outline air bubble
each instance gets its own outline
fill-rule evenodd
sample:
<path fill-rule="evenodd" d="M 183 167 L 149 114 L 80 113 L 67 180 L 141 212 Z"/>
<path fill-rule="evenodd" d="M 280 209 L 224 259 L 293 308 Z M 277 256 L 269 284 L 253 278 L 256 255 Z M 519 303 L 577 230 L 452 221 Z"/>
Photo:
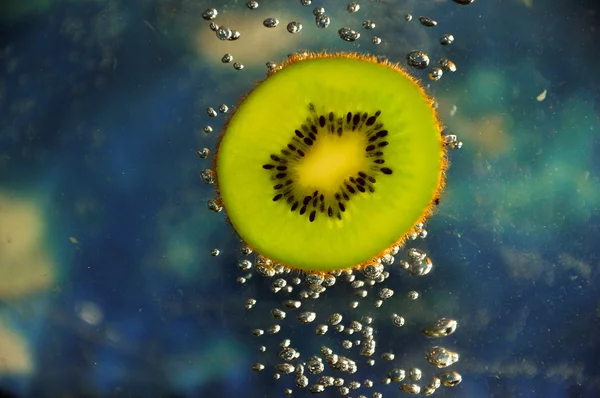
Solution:
<path fill-rule="evenodd" d="M 394 326 L 398 327 L 402 327 L 405 323 L 405 319 L 401 316 L 396 314 L 392 314 L 392 319 Z"/>
<path fill-rule="evenodd" d="M 348 12 L 353 13 L 355 13 L 359 11 L 360 9 L 360 4 L 357 2 L 352 2 L 348 4 L 347 8 Z"/>
<path fill-rule="evenodd" d="M 288 374 L 293 373 L 295 368 L 293 365 L 286 363 L 282 364 L 280 364 L 276 365 L 276 370 L 282 374 Z"/>
<path fill-rule="evenodd" d="M 221 104 L 218 109 L 220 113 L 227 113 L 229 111 L 229 107 L 225 104 Z"/>
<path fill-rule="evenodd" d="M 276 18 L 266 18 L 263 22 L 263 26 L 267 27 L 268 28 L 274 28 L 278 26 L 279 24 L 279 20 Z"/>
<path fill-rule="evenodd" d="M 375 22 L 374 22 L 370 20 L 365 20 L 362 25 L 363 27 L 364 28 L 370 30 L 375 29 L 376 25 Z"/>
<path fill-rule="evenodd" d="M 209 117 L 215 117 L 218 115 L 215 109 L 211 107 L 210 107 L 206 109 L 206 112 Z M 211 130 L 207 132 L 212 132 L 212 128 L 210 126 L 206 126 L 205 129 L 205 131 L 206 133 L 207 127 Z"/>
<path fill-rule="evenodd" d="M 244 65 L 240 63 L 236 62 L 233 65 L 234 69 L 238 70 L 242 70 L 244 69 Z"/>
<path fill-rule="evenodd" d="M 412 17 L 413 18 L 411 14 L 406 14 L 405 17 L 405 21 L 408 22 L 412 21 Z"/>
<path fill-rule="evenodd" d="M 214 32 L 217 32 L 219 28 L 218 24 L 214 23 L 216 22 L 211 22 L 209 25 L 210 30 Z"/>
<path fill-rule="evenodd" d="M 252 263 L 248 260 L 241 260 L 238 264 L 238 268 L 243 271 L 250 270 L 252 267 Z"/>
<path fill-rule="evenodd" d="M 254 305 L 255 305 L 257 301 L 254 299 L 250 298 L 246 300 L 245 308 L 248 309 L 252 309 Z"/>
<path fill-rule="evenodd" d="M 316 26 L 321 29 L 323 29 L 327 28 L 330 24 L 331 20 L 330 21 L 330 17 L 325 14 L 321 14 L 317 16 L 316 15 L 315 20 Z"/>
<path fill-rule="evenodd" d="M 249 9 L 253 10 L 258 8 L 259 6 L 259 5 L 258 1 L 253 0 L 246 2 L 246 7 Z"/>
<path fill-rule="evenodd" d="M 431 81 L 437 81 L 442 77 L 443 73 L 442 69 L 437 67 L 431 70 L 428 75 Z M 420 233 L 419 236 L 420 238 Z"/>
<path fill-rule="evenodd" d="M 211 250 L 211 256 L 216 257 L 220 254 L 220 250 L 215 248 Z"/>
<path fill-rule="evenodd" d="M 203 131 L 207 134 L 211 133 L 212 131 L 213 133 L 213 128 L 211 126 L 207 125 L 203 127 Z"/>
<path fill-rule="evenodd" d="M 406 375 L 404 369 L 395 368 L 390 371 L 389 371 L 387 375 L 389 379 L 394 382 L 400 382 L 404 380 Z"/>
<path fill-rule="evenodd" d="M 213 199 L 207 201 L 207 208 L 212 211 L 216 212 L 220 212 L 224 209 L 223 208 L 217 200 Z"/>
<path fill-rule="evenodd" d="M 260 371 L 264 370 L 265 366 L 263 364 L 259 363 L 254 363 L 252 366 L 252 370 L 259 372 Z"/>
<path fill-rule="evenodd" d="M 418 50 L 408 52 L 407 57 L 407 61 L 408 65 L 418 69 L 422 69 L 426 68 L 429 64 L 430 60 L 427 54 Z"/>
<path fill-rule="evenodd" d="M 218 11 L 214 8 L 210 8 L 206 10 L 205 10 L 202 15 L 202 18 L 206 20 L 212 20 L 216 18 L 218 14 Z"/>
<path fill-rule="evenodd" d="M 218 38 L 221 40 L 229 40 L 232 36 L 232 31 L 226 27 L 222 26 L 219 26 L 216 32 L 217 39 Z"/>
<path fill-rule="evenodd" d="M 438 375 L 439 378 L 441 382 L 444 386 L 450 387 L 458 385 L 462 380 L 461 376 L 458 372 L 454 371 L 446 371 L 448 372 L 443 372 Z"/>
<path fill-rule="evenodd" d="M 382 299 L 388 299 L 392 297 L 394 293 L 395 292 L 391 289 L 387 288 L 382 288 L 379 293 L 379 297 Z"/>
<path fill-rule="evenodd" d="M 339 29 L 338 33 L 341 39 L 348 42 L 353 42 L 360 38 L 360 33 L 350 28 L 346 27 Z"/>
<path fill-rule="evenodd" d="M 458 353 L 448 350 L 442 347 L 436 347 L 429 348 L 427 355 L 427 360 L 432 364 L 440 368 L 444 368 L 456 363 L 459 359 Z"/>
<path fill-rule="evenodd" d="M 325 335 L 328 330 L 328 326 L 324 324 L 323 324 L 316 326 L 315 333 L 318 335 Z"/>
<path fill-rule="evenodd" d="M 206 184 L 214 184 L 215 182 L 215 177 L 216 175 L 214 171 L 210 169 L 206 169 L 201 171 L 200 176 L 201 176 L 201 180 Z"/>
<path fill-rule="evenodd" d="M 286 28 L 289 33 L 293 34 L 297 33 L 301 31 L 303 27 L 302 23 L 298 21 L 293 21 L 288 23 Z"/>
<path fill-rule="evenodd" d="M 457 69 L 455 63 L 447 59 L 441 59 L 439 62 L 439 63 L 443 70 L 451 72 L 455 72 Z"/>
<path fill-rule="evenodd" d="M 448 45 L 454 42 L 454 36 L 451 34 L 444 34 L 440 39 L 440 44 L 443 45 Z"/>
<path fill-rule="evenodd" d="M 419 385 L 412 383 L 404 383 L 406 384 L 402 384 L 400 387 L 401 390 L 407 393 L 416 395 L 420 393 L 421 389 Z"/>
<path fill-rule="evenodd" d="M 422 371 L 418 368 L 411 368 L 410 370 L 409 368 L 408 374 L 409 378 L 414 381 L 418 381 L 421 379 L 422 375 Z"/>
<path fill-rule="evenodd" d="M 437 25 L 437 22 L 431 18 L 425 16 L 421 16 L 420 18 L 419 16 L 419 20 L 422 25 L 428 27 L 432 27 Z"/>
<path fill-rule="evenodd" d="M 252 332 L 253 335 L 258 337 L 263 335 L 264 334 L 264 330 L 260 329 L 254 329 Z"/>
<path fill-rule="evenodd" d="M 456 3 L 460 5 L 467 5 L 471 4 L 476 0 L 452 0 Z"/>
<path fill-rule="evenodd" d="M 211 153 L 209 148 L 198 148 L 196 152 L 199 157 L 203 159 L 205 159 L 209 157 Z"/>
<path fill-rule="evenodd" d="M 316 313 L 312 312 L 304 312 L 298 315 L 298 320 L 301 322 L 306 324 L 309 323 L 313 322 L 316 318 Z"/>
<path fill-rule="evenodd" d="M 316 16 L 322 15 L 325 14 L 325 9 L 322 7 L 317 7 L 313 9 L 313 15 Z"/>
<path fill-rule="evenodd" d="M 410 291 L 408 294 L 408 298 L 411 300 L 417 300 L 419 296 L 419 293 L 415 291 Z"/>
<path fill-rule="evenodd" d="M 277 320 L 281 320 L 285 318 L 286 317 L 286 313 L 283 311 L 279 309 L 275 309 L 271 310 L 272 317 Z"/>
<path fill-rule="evenodd" d="M 381 44 L 382 40 L 380 37 L 376 36 L 374 36 L 371 41 L 374 45 L 378 45 Z"/>
<path fill-rule="evenodd" d="M 233 62 L 233 56 L 231 54 L 227 53 L 226 55 L 225 53 L 221 59 L 221 62 L 224 63 L 229 63 Z"/>
<path fill-rule="evenodd" d="M 429 337 L 438 338 L 445 337 L 450 335 L 456 331 L 457 325 L 457 321 L 452 319 L 446 318 L 441 318 L 432 325 L 422 330 L 422 332 Z"/>
<path fill-rule="evenodd" d="M 312 0 L 300 0 L 301 5 L 304 6 L 308 6 L 312 4 Z"/>

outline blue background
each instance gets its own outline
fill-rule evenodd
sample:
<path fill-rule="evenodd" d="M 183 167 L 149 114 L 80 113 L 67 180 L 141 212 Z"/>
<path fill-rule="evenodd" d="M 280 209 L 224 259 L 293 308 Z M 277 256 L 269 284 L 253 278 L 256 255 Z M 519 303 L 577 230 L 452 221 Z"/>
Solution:
<path fill-rule="evenodd" d="M 394 270 L 393 285 L 398 297 L 415 288 L 424 296 L 417 306 L 398 299 L 390 309 L 416 319 L 405 336 L 382 327 L 379 339 L 382 348 L 406 347 L 406 358 L 422 357 L 424 343 L 416 325 L 425 317 L 451 316 L 459 321 L 459 330 L 446 342 L 462 355 L 455 367 L 464 377 L 460 386 L 440 389 L 434 397 L 600 397 L 600 304 L 598 234 L 600 222 L 599 138 L 600 64 L 598 54 L 600 19 L 595 1 L 481 0 L 463 8 L 450 1 L 364 1 L 357 15 L 345 12 L 346 2 L 322 2 L 335 23 L 325 31 L 315 29 L 310 7 L 301 7 L 297 1 L 262 1 L 259 10 L 249 12 L 242 2 L 174 0 L 118 1 L 32 1 L 3 1 L 0 13 L 0 388 L 6 396 L 59 397 L 127 396 L 252 397 L 282 396 L 292 379 L 272 380 L 273 369 L 255 375 L 249 366 L 258 359 L 257 340 L 249 333 L 255 326 L 268 327 L 269 310 L 281 300 L 269 292 L 269 282 L 256 277 L 243 287 L 237 284 L 240 242 L 222 217 L 205 209 L 213 191 L 199 180 L 199 172 L 211 164 L 195 156 L 197 147 L 214 148 L 223 117 L 208 119 L 205 107 L 232 104 L 266 74 L 264 63 L 300 49 L 337 49 L 376 53 L 400 62 L 415 47 L 429 52 L 433 61 L 448 55 L 459 68 L 428 88 L 439 102 L 441 119 L 466 143 L 462 150 L 452 153 L 447 190 L 439 211 L 428 224 L 429 237 L 410 246 L 424 248 L 435 263 L 432 275 L 415 279 Z M 247 67 L 241 72 L 219 62 L 223 53 L 201 14 L 209 5 L 219 8 L 219 20 L 241 30 L 243 48 L 231 53 Z M 343 43 L 335 34 L 340 23 L 358 27 L 366 17 L 374 19 L 383 44 L 372 46 L 368 30 L 357 43 Z M 243 42 L 246 25 L 263 32 L 261 11 L 283 20 L 264 42 Z M 346 303 L 351 292 L 339 286 L 335 293 L 314 305 L 327 315 Z M 319 339 L 291 325 L 285 333 L 308 351 Z M 288 16 L 304 20 L 304 29 L 294 41 L 285 30 Z M 374 369 L 361 368 L 358 379 L 371 377 L 377 384 L 386 372 L 380 360 Z M 265 308 L 253 314 L 242 308 L 246 297 L 256 297 Z M 424 28 L 415 20 L 418 15 L 429 15 L 440 22 L 437 28 Z M 456 43 L 443 48 L 436 43 L 441 32 L 455 35 Z M 261 357 L 271 367 L 278 360 L 273 353 Z M 398 387 L 372 389 L 395 396 Z M 201 129 L 210 123 L 216 132 L 206 135 Z M 408 11 L 416 17 L 409 24 L 402 19 Z M 217 258 L 209 254 L 214 247 L 222 252 Z M 385 319 L 384 309 L 370 314 Z M 428 83 L 425 73 L 412 71 Z M 544 101 L 535 98 L 547 89 Z M 310 395 L 298 389 L 293 396 Z"/>

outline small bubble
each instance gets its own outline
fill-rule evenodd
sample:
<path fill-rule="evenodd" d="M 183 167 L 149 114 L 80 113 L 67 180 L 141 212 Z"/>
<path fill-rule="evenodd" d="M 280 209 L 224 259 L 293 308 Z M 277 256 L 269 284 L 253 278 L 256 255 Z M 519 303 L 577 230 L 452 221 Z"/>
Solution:
<path fill-rule="evenodd" d="M 394 293 L 395 292 L 391 289 L 387 288 L 382 288 L 379 293 L 379 297 L 383 299 L 388 299 L 392 297 Z"/>
<path fill-rule="evenodd" d="M 300 0 L 301 5 L 304 6 L 308 6 L 312 4 L 312 0 Z"/>
<path fill-rule="evenodd" d="M 313 322 L 316 318 L 316 313 L 312 312 L 304 312 L 298 315 L 298 320 L 301 322 L 306 324 L 309 323 Z"/>
<path fill-rule="evenodd" d="M 407 61 L 408 65 L 418 69 L 422 69 L 426 68 L 429 64 L 430 60 L 427 54 L 418 50 L 408 52 L 407 57 Z"/>
<path fill-rule="evenodd" d="M 265 366 L 263 364 L 259 363 L 254 363 L 252 366 L 252 370 L 257 371 L 257 372 L 260 371 L 264 370 Z"/>
<path fill-rule="evenodd" d="M 210 30 L 214 32 L 217 32 L 219 28 L 219 27 L 215 22 L 211 22 L 209 25 Z"/>
<path fill-rule="evenodd" d="M 206 184 L 214 184 L 215 182 L 215 175 L 216 175 L 214 171 L 210 169 L 206 169 L 201 171 L 200 176 L 201 176 L 201 180 Z"/>
<path fill-rule="evenodd" d="M 360 10 L 360 6 L 358 2 L 352 2 L 348 4 L 347 8 L 348 12 L 353 13 L 355 13 Z"/>
<path fill-rule="evenodd" d="M 447 371 L 439 374 L 438 376 L 441 382 L 444 386 L 450 387 L 458 385 L 462 380 L 461 376 L 458 372 L 454 371 Z"/>
<path fill-rule="evenodd" d="M 443 73 L 442 69 L 437 67 L 431 70 L 428 75 L 431 81 L 437 81 L 442 77 Z M 419 233 L 419 237 L 422 237 L 422 235 L 423 234 Z"/>
<path fill-rule="evenodd" d="M 316 26 L 321 29 L 323 29 L 327 28 L 330 24 L 331 20 L 330 21 L 330 17 L 325 14 L 321 14 L 317 16 L 316 15 L 315 20 Z"/>
<path fill-rule="evenodd" d="M 281 320 L 285 318 L 286 317 L 286 313 L 283 311 L 279 309 L 272 309 L 271 312 L 273 318 L 277 320 Z"/>
<path fill-rule="evenodd" d="M 276 368 L 279 373 L 284 374 L 289 374 L 294 372 L 295 368 L 293 365 L 286 363 L 282 364 L 280 364 L 276 365 Z"/>
<path fill-rule="evenodd" d="M 217 200 L 213 199 L 207 201 L 207 208 L 212 211 L 217 212 L 221 212 L 223 208 Z"/>
<path fill-rule="evenodd" d="M 258 1 L 253 0 L 246 2 L 246 7 L 249 9 L 253 10 L 258 8 L 259 6 L 259 5 Z"/>
<path fill-rule="evenodd" d="M 198 148 L 196 152 L 199 157 L 203 159 L 205 159 L 209 157 L 211 153 L 209 148 Z"/>
<path fill-rule="evenodd" d="M 283 302 L 283 304 L 284 306 L 289 309 L 296 309 L 300 308 L 301 304 L 301 302 L 297 300 L 287 300 Z"/>
<path fill-rule="evenodd" d="M 375 29 L 376 25 L 372 20 L 365 20 L 362 25 L 363 27 L 364 28 L 370 30 Z"/>
<path fill-rule="evenodd" d="M 455 63 L 447 59 L 441 59 L 439 62 L 439 63 L 443 70 L 451 72 L 455 72 L 457 69 Z"/>
<path fill-rule="evenodd" d="M 233 32 L 228 28 L 223 26 L 219 26 L 216 32 L 216 36 L 221 40 L 230 40 L 233 34 Z"/>
<path fill-rule="evenodd" d="M 238 277 L 236 280 L 238 284 L 243 284 L 247 282 L 245 281 L 247 281 L 245 277 Z"/>
<path fill-rule="evenodd" d="M 217 257 L 220 253 L 219 249 L 215 248 L 211 250 L 211 256 L 216 257 Z"/>
<path fill-rule="evenodd" d="M 440 368 L 444 368 L 456 363 L 459 359 L 458 353 L 448 350 L 442 347 L 437 347 L 437 346 L 429 349 L 427 354 L 427 358 L 430 363 Z"/>
<path fill-rule="evenodd" d="M 203 131 L 207 134 L 211 133 L 212 131 L 213 133 L 213 128 L 211 126 L 207 125 L 203 127 Z"/>
<path fill-rule="evenodd" d="M 408 294 L 408 299 L 413 300 L 417 300 L 419 296 L 419 293 L 415 291 L 410 291 Z"/>
<path fill-rule="evenodd" d="M 409 368 L 408 374 L 409 378 L 414 381 L 418 381 L 421 379 L 422 375 L 422 371 L 418 368 L 411 368 L 410 370 Z"/>
<path fill-rule="evenodd" d="M 385 352 L 381 354 L 381 358 L 384 360 L 389 361 L 393 361 L 395 357 L 396 356 L 392 353 L 388 352 Z"/>
<path fill-rule="evenodd" d="M 296 385 L 300 388 L 304 388 L 307 387 L 308 383 L 308 379 L 306 376 L 302 375 L 298 376 L 297 376 L 295 381 Z"/>
<path fill-rule="evenodd" d="M 360 38 L 360 33 L 352 29 L 347 27 L 342 27 L 344 28 L 339 29 L 338 33 L 341 39 L 348 42 L 353 42 Z"/>
<path fill-rule="evenodd" d="M 268 28 L 274 28 L 278 26 L 279 24 L 279 20 L 276 18 L 266 18 L 263 22 L 263 26 L 267 27 Z"/>
<path fill-rule="evenodd" d="M 419 20 L 422 25 L 428 27 L 432 27 L 437 25 L 437 22 L 431 18 L 425 16 L 421 16 L 420 18 L 419 16 Z"/>
<path fill-rule="evenodd" d="M 322 15 L 325 14 L 325 10 L 324 7 L 317 7 L 313 9 L 313 15 L 316 16 Z"/>
<path fill-rule="evenodd" d="M 315 333 L 318 335 L 325 335 L 328 330 L 328 326 L 324 324 L 323 324 L 316 326 Z"/>
<path fill-rule="evenodd" d="M 429 337 L 439 338 L 448 336 L 452 334 L 456 330 L 457 326 L 457 321 L 452 319 L 446 318 L 441 318 L 432 325 L 424 329 L 423 333 Z"/>
<path fill-rule="evenodd" d="M 217 115 L 217 113 L 215 109 L 211 107 L 210 107 L 206 109 L 206 112 L 209 117 L 216 117 Z M 209 132 L 213 131 L 211 127 Z M 206 128 L 205 126 L 205 130 L 206 132 Z"/>
<path fill-rule="evenodd" d="M 376 36 L 374 36 L 371 41 L 374 45 L 378 45 L 381 44 L 382 40 L 380 37 Z"/>
<path fill-rule="evenodd" d="M 312 384 L 308 389 L 310 392 L 314 394 L 323 392 L 325 388 L 326 387 L 320 384 Z"/>
<path fill-rule="evenodd" d="M 240 63 L 236 62 L 233 65 L 234 69 L 238 70 L 242 70 L 244 69 L 244 65 Z"/>
<path fill-rule="evenodd" d="M 456 3 L 460 5 L 467 5 L 471 4 L 476 0 L 452 0 Z"/>
<path fill-rule="evenodd" d="M 444 34 L 440 39 L 440 44 L 444 45 L 448 45 L 454 42 L 454 36 L 451 34 Z"/>
<path fill-rule="evenodd" d="M 297 33 L 301 31 L 303 26 L 301 22 L 297 21 L 292 21 L 287 24 L 287 28 L 286 26 L 288 32 L 293 34 Z"/>
<path fill-rule="evenodd" d="M 392 314 L 392 319 L 394 326 L 398 327 L 402 327 L 405 323 L 405 319 L 403 317 L 396 314 Z"/>
<path fill-rule="evenodd" d="M 258 337 L 263 335 L 264 334 L 264 330 L 260 329 L 254 329 L 252 332 L 253 335 Z"/>
<path fill-rule="evenodd" d="M 252 263 L 248 260 L 241 260 L 238 264 L 238 269 L 245 271 L 250 270 L 252 267 Z"/>
<path fill-rule="evenodd" d="M 411 14 L 406 14 L 405 17 L 405 21 L 409 22 L 412 21 L 412 17 L 413 18 Z"/>
<path fill-rule="evenodd" d="M 406 384 L 402 384 L 400 387 L 401 390 L 407 393 L 416 395 L 420 393 L 420 389 L 421 390 L 419 385 L 411 383 L 404 383 Z"/>
<path fill-rule="evenodd" d="M 221 104 L 218 109 L 220 113 L 227 113 L 229 111 L 229 107 L 225 104 Z"/>
<path fill-rule="evenodd" d="M 395 368 L 390 371 L 389 371 L 387 375 L 389 379 L 394 382 L 400 382 L 404 380 L 406 375 L 404 369 Z"/>
<path fill-rule="evenodd" d="M 247 309 L 251 309 L 255 305 L 257 301 L 255 299 L 251 298 L 250 298 L 246 300 L 245 308 Z"/>
<path fill-rule="evenodd" d="M 205 10 L 202 15 L 202 18 L 206 20 L 212 20 L 216 18 L 218 14 L 218 11 L 214 8 L 210 8 L 206 10 Z"/>

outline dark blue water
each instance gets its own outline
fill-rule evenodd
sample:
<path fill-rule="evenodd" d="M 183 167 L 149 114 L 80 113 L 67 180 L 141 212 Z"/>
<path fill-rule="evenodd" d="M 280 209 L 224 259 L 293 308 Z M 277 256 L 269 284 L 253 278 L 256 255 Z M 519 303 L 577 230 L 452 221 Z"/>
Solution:
<path fill-rule="evenodd" d="M 256 280 L 241 288 L 236 282 L 240 243 L 221 215 L 205 210 L 212 190 L 200 181 L 199 172 L 208 165 L 194 154 L 198 147 L 214 148 L 217 134 L 205 135 L 201 130 L 209 121 L 203 109 L 233 102 L 265 74 L 264 62 L 298 49 L 285 41 L 277 51 L 256 46 L 260 67 L 249 61 L 242 73 L 218 64 L 221 53 L 202 50 L 210 45 L 198 32 L 209 31 L 199 14 L 209 5 L 219 8 L 223 18 L 245 4 L 161 0 L 141 2 L 108 1 L 6 2 L 0 6 L 0 329 L 0 387 L 4 395 L 23 397 L 280 397 L 293 379 L 272 380 L 273 369 L 256 375 L 249 367 L 259 356 L 250 331 L 270 316 L 267 311 L 255 316 L 242 308 L 246 296 L 277 306 L 266 281 Z M 470 5 L 362 1 L 363 11 L 374 10 L 385 30 L 377 32 L 389 43 L 382 48 L 341 43 L 334 29 L 303 42 L 304 48 L 336 48 L 378 52 L 400 62 L 409 42 L 453 58 L 460 70 L 432 85 L 444 121 L 466 144 L 452 155 L 447 188 L 439 211 L 428 224 L 429 237 L 419 244 L 434 261 L 434 273 L 421 281 L 400 275 L 394 280 L 396 292 L 421 291 L 425 310 L 432 316 L 451 316 L 459 321 L 459 329 L 447 342 L 462 355 L 456 367 L 464 379 L 457 387 L 439 389 L 434 397 L 600 397 L 600 288 L 597 240 L 600 221 L 599 136 L 600 94 L 598 46 L 600 39 L 600 7 L 594 2 L 479 0 Z M 427 12 L 458 39 L 448 50 L 434 43 L 441 30 L 410 36 L 400 15 Z M 305 31 L 313 30 L 310 9 L 295 4 L 263 1 L 260 9 L 306 15 Z M 360 378 L 372 377 L 376 385 L 387 370 L 380 359 L 374 369 L 360 370 Z M 307 347 L 320 346 L 313 335 L 294 330 L 291 336 Z M 394 330 L 381 328 L 382 346 L 396 347 Z M 345 299 L 342 287 L 338 295 L 321 305 L 333 311 Z M 420 347 L 424 342 L 408 332 L 402 345 Z M 324 2 L 325 8 L 345 10 L 345 2 Z M 396 386 L 370 389 L 396 397 Z M 209 255 L 213 247 L 222 250 L 218 258 Z M 308 391 L 295 389 L 294 396 L 309 396 Z M 322 396 L 339 396 L 332 389 Z M 545 100 L 535 99 L 547 89 Z M 448 116 L 453 104 L 458 113 Z"/>

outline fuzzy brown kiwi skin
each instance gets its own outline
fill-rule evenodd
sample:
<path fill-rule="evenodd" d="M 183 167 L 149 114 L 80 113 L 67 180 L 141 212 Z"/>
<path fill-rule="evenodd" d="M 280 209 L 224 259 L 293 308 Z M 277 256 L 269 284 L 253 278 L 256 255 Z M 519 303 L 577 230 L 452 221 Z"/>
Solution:
<path fill-rule="evenodd" d="M 330 58 L 356 59 L 383 65 L 403 75 L 416 85 L 429 103 L 435 102 L 426 92 L 418 80 L 409 74 L 397 63 L 392 63 L 387 60 L 380 61 L 376 56 L 366 54 L 337 52 L 331 53 L 325 51 L 314 53 L 308 52 L 297 53 L 289 57 L 275 68 L 268 71 L 266 78 L 253 83 L 253 88 L 239 98 L 233 112 L 228 117 L 219 133 L 215 154 L 212 161 L 212 169 L 216 171 L 221 142 L 227 130 L 229 123 L 241 105 L 258 86 L 276 73 L 294 63 L 309 59 Z M 411 229 L 397 240 L 389 247 L 371 259 L 359 264 L 350 265 L 340 271 L 353 270 L 361 270 L 370 265 L 375 265 L 381 257 L 391 253 L 393 246 L 403 247 L 407 240 L 409 235 L 416 232 L 415 226 L 420 223 L 424 223 L 434 213 L 444 191 L 447 171 L 450 164 L 448 157 L 448 150 L 441 139 L 442 125 L 437 110 L 432 107 L 437 128 L 440 133 L 441 163 L 440 173 L 436 190 L 430 203 Z M 235 227 L 227 214 L 227 208 L 220 193 L 219 184 L 219 174 L 216 172 L 215 189 L 217 200 L 224 208 L 226 221 L 235 231 Z M 311 274 L 328 275 L 335 270 L 308 271 L 289 264 L 280 264 L 285 267 L 297 271 L 301 274 Z M 244 242 L 250 249 L 255 250 L 250 244 Z"/>

